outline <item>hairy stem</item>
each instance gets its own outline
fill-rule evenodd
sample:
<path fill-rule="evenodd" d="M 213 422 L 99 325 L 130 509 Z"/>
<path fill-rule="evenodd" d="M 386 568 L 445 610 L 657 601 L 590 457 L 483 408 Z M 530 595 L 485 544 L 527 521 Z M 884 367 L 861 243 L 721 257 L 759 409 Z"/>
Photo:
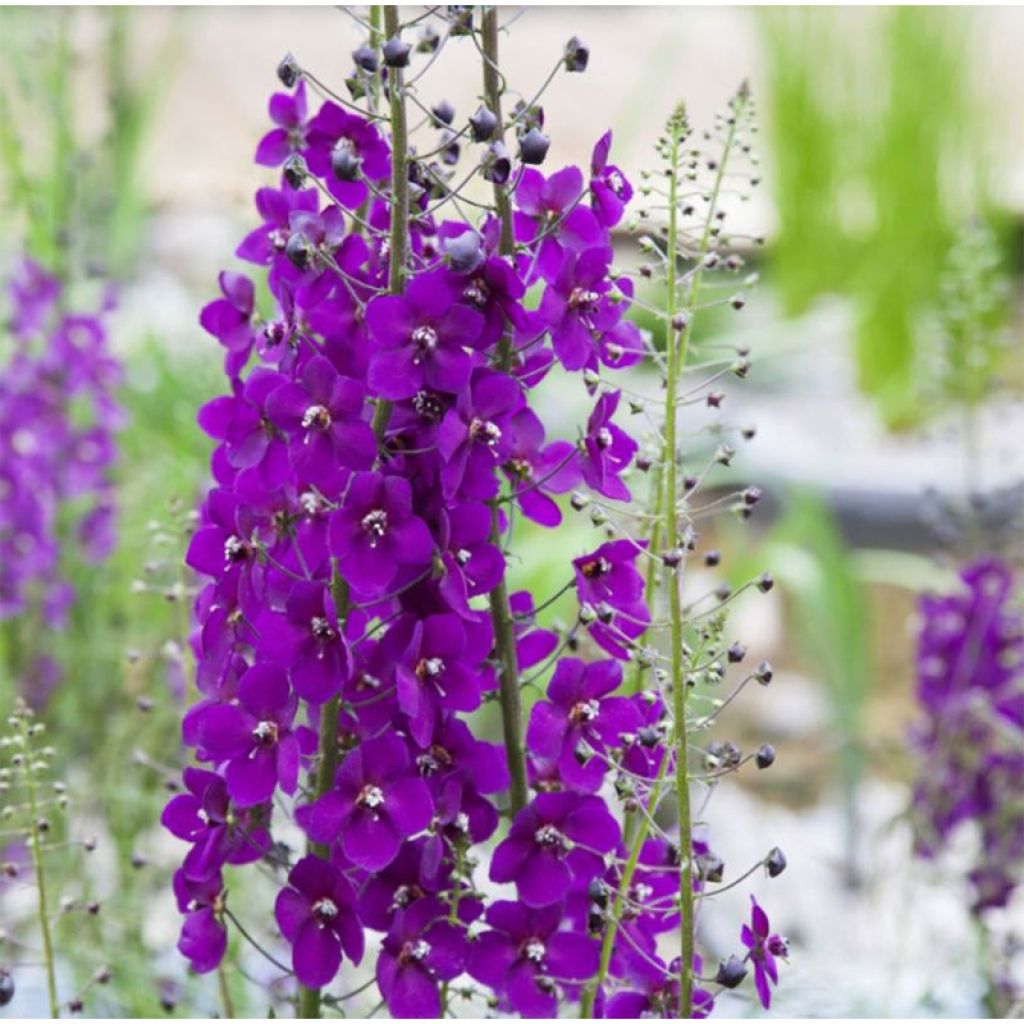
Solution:
<path fill-rule="evenodd" d="M 519 672 L 513 620 L 510 609 L 507 583 L 504 576 L 488 596 L 495 637 L 495 648 L 498 664 L 503 733 L 511 780 L 510 791 L 510 808 L 514 816 L 527 802 L 528 790 L 522 730 L 522 713 L 519 686 Z M 498 67 L 498 32 L 497 9 L 492 6 L 483 9 L 481 34 L 482 38 L 484 91 L 487 104 L 498 119 L 494 139 L 503 140 L 504 130 L 501 109 L 501 85 Z M 502 255 L 511 256 L 514 249 L 511 207 L 507 192 L 502 185 L 494 183 L 494 200 L 501 227 L 499 249 Z M 505 373 L 511 368 L 513 356 L 511 332 L 506 329 L 499 343 L 497 361 L 498 369 Z M 492 522 L 491 541 L 500 547 L 500 520 L 497 502 L 492 504 Z"/>

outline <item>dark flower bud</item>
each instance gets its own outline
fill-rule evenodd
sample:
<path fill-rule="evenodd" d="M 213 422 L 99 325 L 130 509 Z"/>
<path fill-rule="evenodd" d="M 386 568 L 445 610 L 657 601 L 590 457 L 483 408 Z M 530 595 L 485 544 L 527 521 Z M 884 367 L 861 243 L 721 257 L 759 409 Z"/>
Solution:
<path fill-rule="evenodd" d="M 403 68 L 409 66 L 409 55 L 411 51 L 411 46 L 396 35 L 385 42 L 382 49 L 385 65 L 392 68 Z"/>
<path fill-rule="evenodd" d="M 734 664 L 742 661 L 746 654 L 746 650 L 745 646 L 735 641 L 727 650 L 727 657 L 729 662 Z"/>
<path fill-rule="evenodd" d="M 286 256 L 298 270 L 305 271 L 310 267 L 313 256 L 313 247 L 306 235 L 301 232 L 293 232 L 288 238 L 285 249 Z"/>
<path fill-rule="evenodd" d="M 646 456 L 638 456 L 634 463 L 638 470 L 645 473 L 650 470 L 652 463 L 651 459 Z"/>
<path fill-rule="evenodd" d="M 538 128 L 534 127 L 519 139 L 519 155 L 522 162 L 528 165 L 538 165 L 543 163 L 550 146 L 550 138 L 542 133 Z"/>
<path fill-rule="evenodd" d="M 461 151 L 457 136 L 451 132 L 446 132 L 442 141 L 445 147 L 441 152 L 440 156 L 443 163 L 449 166 L 453 166 L 458 163 Z"/>
<path fill-rule="evenodd" d="M 100 905 L 95 899 L 85 904 L 85 912 L 92 915 L 94 918 L 100 911 Z"/>
<path fill-rule="evenodd" d="M 765 864 L 769 877 L 774 878 L 784 872 L 787 866 L 787 860 L 782 850 L 778 847 L 773 847 L 765 860 Z"/>
<path fill-rule="evenodd" d="M 714 853 L 701 854 L 696 859 L 696 864 L 698 871 L 698 877 L 705 882 L 722 882 L 724 875 L 724 861 Z"/>
<path fill-rule="evenodd" d="M 607 906 L 608 898 L 608 892 L 605 884 L 600 878 L 595 878 L 590 883 L 588 889 L 588 899 L 594 904 L 602 908 Z"/>
<path fill-rule="evenodd" d="M 760 684 L 767 685 L 772 681 L 773 675 L 773 669 L 771 665 L 768 661 L 761 661 L 758 665 L 755 671 L 755 677 Z"/>
<path fill-rule="evenodd" d="M 565 52 L 565 66 L 567 71 L 571 73 L 579 73 L 586 70 L 589 59 L 589 48 L 579 37 L 573 36 L 566 45 Z"/>
<path fill-rule="evenodd" d="M 496 115 L 485 106 L 481 105 L 469 119 L 473 141 L 478 142 L 486 142 L 492 138 L 498 123 Z"/>
<path fill-rule="evenodd" d="M 685 475 L 683 481 L 683 486 L 685 491 L 693 491 L 698 485 L 699 481 L 698 477 L 691 475 Z"/>
<path fill-rule="evenodd" d="M 575 490 L 570 497 L 570 504 L 573 509 L 577 511 L 583 510 L 589 503 L 589 498 L 583 493 Z"/>
<path fill-rule="evenodd" d="M 705 566 L 710 567 L 715 567 L 720 564 L 721 558 L 720 550 L 714 549 L 705 554 L 704 561 Z"/>
<path fill-rule="evenodd" d="M 757 751 L 755 757 L 755 762 L 758 768 L 762 770 L 766 769 L 772 765 L 776 758 L 776 753 L 774 748 L 770 743 L 765 743 Z"/>
<path fill-rule="evenodd" d="M 94 979 L 97 984 L 106 985 L 111 980 L 111 973 L 108 967 L 101 967 L 95 972 Z"/>
<path fill-rule="evenodd" d="M 147 860 L 144 855 L 137 851 L 133 851 L 131 858 L 131 865 L 134 869 L 138 870 L 147 865 Z"/>
<path fill-rule="evenodd" d="M 506 184 L 511 176 L 512 161 L 504 144 L 499 141 L 491 144 L 482 163 L 482 172 L 485 180 L 501 185 Z"/>
<path fill-rule="evenodd" d="M 715 461 L 724 466 L 728 467 L 731 463 L 731 461 L 735 454 L 735 450 L 730 444 L 722 444 L 716 453 Z"/>
<path fill-rule="evenodd" d="M 689 316 L 684 312 L 676 312 L 672 318 L 671 323 L 672 329 L 677 332 L 683 331 L 687 326 L 689 322 Z"/>
<path fill-rule="evenodd" d="M 450 25 L 449 33 L 452 37 L 465 36 L 471 34 L 473 27 L 473 5 L 448 5 L 447 12 Z"/>
<path fill-rule="evenodd" d="M 760 502 L 763 496 L 763 491 L 758 487 L 752 486 L 745 489 L 740 496 L 745 506 L 752 507 Z"/>
<path fill-rule="evenodd" d="M 13 978 L 6 969 L 0 968 L 0 1006 L 4 1006 L 8 1004 L 12 1001 L 15 994 L 15 986 Z"/>
<path fill-rule="evenodd" d="M 720 408 L 725 398 L 725 393 L 718 391 L 708 392 L 706 399 L 706 404 L 712 408 Z"/>
<path fill-rule="evenodd" d="M 284 84 L 286 88 L 292 88 L 295 84 L 301 74 L 301 70 L 294 56 L 289 51 L 280 62 L 277 68 L 277 75 L 280 81 Z"/>
<path fill-rule="evenodd" d="M 286 160 L 282 169 L 285 180 L 291 188 L 297 190 L 302 188 L 306 181 L 308 170 L 305 159 L 298 153 L 293 153 Z"/>
<path fill-rule="evenodd" d="M 352 57 L 355 64 L 364 71 L 371 74 L 377 71 L 379 67 L 379 59 L 376 50 L 367 44 L 363 44 L 352 53 Z"/>
<path fill-rule="evenodd" d="M 715 588 L 714 595 L 720 602 L 724 602 L 729 599 L 733 592 L 731 586 L 726 582 L 722 582 Z"/>
<path fill-rule="evenodd" d="M 417 53 L 434 53 L 438 48 L 440 41 L 440 36 L 435 27 L 427 22 L 422 28 L 417 42 L 416 49 Z"/>
<path fill-rule="evenodd" d="M 758 579 L 756 585 L 758 590 L 763 593 L 767 593 L 773 589 L 774 585 L 774 581 L 773 576 L 769 573 L 765 571 Z"/>
<path fill-rule="evenodd" d="M 606 602 L 602 602 L 598 605 L 597 612 L 598 621 L 606 625 L 613 623 L 615 612 L 611 605 Z"/>
<path fill-rule="evenodd" d="M 646 748 L 651 749 L 659 745 L 661 738 L 659 730 L 653 726 L 643 726 L 637 731 L 637 736 L 640 744 Z"/>
<path fill-rule="evenodd" d="M 50 827 L 48 820 L 44 818 L 41 818 L 36 821 L 36 830 L 40 833 L 45 833 L 49 831 Z"/>
<path fill-rule="evenodd" d="M 731 367 L 731 372 L 736 376 L 742 379 L 747 377 L 750 367 L 750 362 L 746 359 L 741 359 L 733 363 Z"/>
<path fill-rule="evenodd" d="M 715 976 L 715 983 L 729 989 L 734 989 L 743 981 L 747 974 L 747 969 L 742 960 L 732 954 L 727 960 L 721 962 Z"/>
<path fill-rule="evenodd" d="M 738 311 L 745 307 L 746 301 L 743 295 L 737 293 L 730 301 L 732 308 Z"/>
<path fill-rule="evenodd" d="M 84 1008 L 84 1001 L 80 998 L 74 998 L 67 1003 L 68 1009 L 71 1013 L 76 1014 L 83 1012 Z"/>
<path fill-rule="evenodd" d="M 474 231 L 469 230 L 451 239 L 446 240 L 444 244 L 445 257 L 451 269 L 458 273 L 467 274 L 477 269 L 483 261 L 484 257 L 480 236 Z"/>
<path fill-rule="evenodd" d="M 665 566 L 669 568 L 674 568 L 678 567 L 682 560 L 682 552 L 678 549 L 670 549 L 662 554 L 662 561 Z"/>
<path fill-rule="evenodd" d="M 450 126 L 454 119 L 456 111 L 454 107 L 449 101 L 445 99 L 436 104 L 430 111 L 438 124 Z"/>

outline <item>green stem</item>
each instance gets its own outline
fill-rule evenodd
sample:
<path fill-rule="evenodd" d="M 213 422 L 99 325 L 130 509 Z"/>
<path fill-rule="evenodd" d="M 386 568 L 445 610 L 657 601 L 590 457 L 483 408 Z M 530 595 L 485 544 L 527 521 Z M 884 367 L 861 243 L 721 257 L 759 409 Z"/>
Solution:
<path fill-rule="evenodd" d="M 394 295 L 400 294 L 404 288 L 407 254 L 409 217 L 408 158 L 408 129 L 403 84 L 404 72 L 398 68 L 388 68 L 388 91 L 391 133 L 391 185 L 389 263 L 389 292 Z M 400 27 L 398 7 L 393 5 L 375 5 L 371 10 L 371 25 L 380 25 L 380 14 L 373 13 L 383 7 L 384 31 L 388 39 L 399 35 Z M 374 414 L 373 427 L 379 445 L 383 440 L 392 411 L 392 403 L 387 400 L 379 400 Z"/>
<path fill-rule="evenodd" d="M 228 983 L 227 974 L 222 962 L 217 969 L 219 989 L 223 1006 L 224 1014 L 226 1019 L 235 1019 L 237 1015 L 235 1009 Z"/>
<path fill-rule="evenodd" d="M 30 845 L 37 892 L 37 913 L 42 941 L 43 963 L 46 977 L 50 1016 L 55 1019 L 61 1017 L 56 982 L 54 952 L 50 926 L 45 872 L 43 861 L 42 841 L 39 826 L 40 819 L 34 774 L 35 761 L 31 741 L 31 720 L 21 717 L 21 727 L 25 740 L 25 781 L 31 819 L 30 828 Z"/>
<path fill-rule="evenodd" d="M 318 766 L 311 801 L 315 801 L 332 789 L 339 761 L 338 732 L 340 697 L 336 695 L 321 707 L 318 748 Z M 304 1019 L 321 1017 L 321 990 L 317 988 L 307 988 L 302 986 L 299 993 L 298 1016 Z M 345 619 L 349 604 L 348 586 L 335 567 L 331 583 L 331 589 L 340 628 Z M 309 853 L 326 860 L 330 857 L 330 845 L 310 842 Z"/>
<path fill-rule="evenodd" d="M 519 672 L 513 620 L 510 609 L 507 583 L 504 576 L 488 596 L 495 637 L 495 650 L 499 667 L 500 701 L 504 741 L 510 774 L 510 808 L 513 816 L 525 806 L 528 798 L 528 787 L 522 731 L 522 712 L 519 685 Z M 484 91 L 487 104 L 497 119 L 494 139 L 504 139 L 504 126 L 501 109 L 501 81 L 498 69 L 498 28 L 497 9 L 491 6 L 483 8 L 481 33 L 482 39 Z M 514 252 L 511 207 L 507 191 L 502 185 L 494 183 L 494 201 L 500 224 L 499 252 L 509 258 Z M 498 345 L 497 368 L 506 373 L 513 366 L 512 333 L 506 329 Z M 491 542 L 501 547 L 501 539 L 498 506 L 495 501 L 492 505 Z"/>

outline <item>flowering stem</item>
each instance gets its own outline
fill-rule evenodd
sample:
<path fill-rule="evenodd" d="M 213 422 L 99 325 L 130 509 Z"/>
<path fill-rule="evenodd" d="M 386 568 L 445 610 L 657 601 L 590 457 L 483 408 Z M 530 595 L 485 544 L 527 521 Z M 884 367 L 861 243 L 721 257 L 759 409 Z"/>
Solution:
<path fill-rule="evenodd" d="M 692 830 L 688 770 L 688 739 L 686 717 L 686 685 L 683 676 L 683 617 L 680 576 L 673 570 L 669 570 L 669 598 L 671 661 L 670 679 L 676 740 L 675 781 L 681 863 L 680 872 L 680 918 L 679 1017 L 684 1019 L 692 1016 L 694 933 L 692 875 Z M 689 334 L 689 320 L 680 333 L 680 344 L 676 345 L 674 324 L 677 314 L 678 176 L 680 165 L 679 150 L 684 118 L 676 115 L 670 123 L 671 143 L 669 174 L 666 304 L 668 356 L 665 414 L 665 488 L 663 503 L 665 516 L 665 543 L 674 547 L 677 541 L 678 459 L 676 432 L 677 423 L 676 390 Z"/>
<path fill-rule="evenodd" d="M 390 109 L 391 147 L 391 184 L 389 262 L 389 292 L 394 295 L 400 294 L 404 286 L 407 257 L 407 245 L 409 221 L 408 158 L 408 132 L 402 69 L 391 67 L 388 71 L 388 94 Z M 379 445 L 383 439 L 392 412 L 392 402 L 379 399 L 373 422 L 373 428 Z M 384 27 L 386 38 L 398 37 L 400 30 L 398 6 L 383 6 Z M 371 11 L 371 24 L 380 24 L 376 6 Z"/>
<path fill-rule="evenodd" d="M 513 815 L 519 812 L 527 803 L 528 787 L 522 733 L 522 717 L 516 644 L 506 579 L 502 578 L 490 593 L 489 600 L 495 636 L 495 648 L 498 664 L 503 731 L 510 776 L 510 808 Z M 497 119 L 494 138 L 500 141 L 504 135 L 501 107 L 501 87 L 498 66 L 498 32 L 497 9 L 491 5 L 482 10 L 482 43 L 484 88 L 487 104 Z M 501 227 L 499 249 L 502 255 L 511 256 L 514 249 L 511 208 L 507 192 L 497 181 L 494 185 L 495 205 Z M 506 373 L 512 365 L 513 353 L 511 333 L 507 329 L 499 342 L 497 356 L 498 369 Z M 497 502 L 492 504 L 492 542 L 500 546 L 500 522 Z"/>
<path fill-rule="evenodd" d="M 25 782 L 31 819 L 29 836 L 37 896 L 37 912 L 43 948 L 43 961 L 46 977 L 50 1016 L 55 1019 L 61 1016 L 56 984 L 54 954 L 51 934 L 42 846 L 39 809 L 34 772 L 35 763 L 31 743 L 31 724 L 29 720 L 21 718 L 21 727 L 25 740 Z"/>

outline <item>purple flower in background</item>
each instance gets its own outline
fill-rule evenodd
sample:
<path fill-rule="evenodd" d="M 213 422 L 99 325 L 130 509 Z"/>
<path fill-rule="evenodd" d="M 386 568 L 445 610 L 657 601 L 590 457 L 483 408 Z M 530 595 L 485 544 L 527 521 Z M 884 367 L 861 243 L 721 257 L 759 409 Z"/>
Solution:
<path fill-rule="evenodd" d="M 278 785 L 286 793 L 293 793 L 297 785 L 299 768 L 299 746 L 291 727 L 296 703 L 289 686 L 285 667 L 272 663 L 259 663 L 248 670 L 238 684 L 238 704 L 211 704 L 201 712 L 197 724 L 200 745 L 213 760 L 227 762 L 225 778 L 229 795 L 236 806 L 249 807 L 269 801 Z"/>
<path fill-rule="evenodd" d="M 433 555 L 434 541 L 424 521 L 413 514 L 412 489 L 405 478 L 369 472 L 356 472 L 350 481 L 344 506 L 331 515 L 329 537 L 331 553 L 338 559 L 341 573 L 357 593 L 372 596 L 382 595 L 401 567 L 423 568 L 430 564 Z"/>
<path fill-rule="evenodd" d="M 621 395 L 617 392 L 605 392 L 598 398 L 587 424 L 586 434 L 580 445 L 580 469 L 583 480 L 595 491 L 611 499 L 629 501 L 631 496 L 628 487 L 621 481 L 620 477 L 636 453 L 638 445 L 632 438 L 611 421 L 617 409 Z"/>
<path fill-rule="evenodd" d="M 563 914 L 562 906 L 556 903 L 537 909 L 531 909 L 515 902 L 499 901 L 489 906 L 485 918 L 490 930 L 482 932 L 470 948 L 468 971 L 477 980 L 493 989 L 504 1005 L 504 1009 L 520 1013 L 523 1017 L 548 1018 L 557 1016 L 557 981 L 583 982 L 595 975 L 599 964 L 598 942 L 580 934 L 559 930 Z"/>
<path fill-rule="evenodd" d="M 515 818 L 508 837 L 495 850 L 490 869 L 490 880 L 497 882 L 515 882 L 521 900 L 527 907 L 541 907 L 561 901 L 574 884 L 585 884 L 604 871 L 604 855 L 614 848 L 619 840 L 619 827 L 600 798 L 567 792 L 538 794 Z"/>
<path fill-rule="evenodd" d="M 594 212 L 602 225 L 607 228 L 613 227 L 620 222 L 626 206 L 634 195 L 631 184 L 617 167 L 608 163 L 612 141 L 612 131 L 607 131 L 594 147 L 591 160 L 591 176 L 590 187 Z"/>
<path fill-rule="evenodd" d="M 544 293 L 539 310 L 540 316 L 549 327 L 555 353 L 564 368 L 569 371 L 581 370 L 594 360 L 596 352 L 596 337 L 619 318 L 607 308 L 606 296 L 611 287 L 609 272 L 612 250 L 602 245 L 579 252 L 567 251 L 561 255 L 559 268 Z"/>
<path fill-rule="evenodd" d="M 290 154 L 301 150 L 305 143 L 305 131 L 308 114 L 305 81 L 300 81 L 294 94 L 276 93 L 270 99 L 268 109 L 270 119 L 276 126 L 261 139 L 256 151 L 255 162 L 268 167 L 280 166 Z"/>
<path fill-rule="evenodd" d="M 427 785 L 418 776 L 406 744 L 395 735 L 386 735 L 365 742 L 347 756 L 337 775 L 334 788 L 313 804 L 302 808 L 298 820 L 313 842 L 332 843 L 339 839 L 345 858 L 369 871 L 379 871 L 394 860 L 404 839 L 421 831 L 429 825 L 432 814 L 432 803 Z"/>
<path fill-rule="evenodd" d="M 225 271 L 220 274 L 219 281 L 223 298 L 215 300 L 204 307 L 200 315 L 200 324 L 209 333 L 216 338 L 227 351 L 225 358 L 225 372 L 232 378 L 236 377 L 247 363 L 257 335 L 253 325 L 255 305 L 255 293 L 252 281 L 244 275 Z"/>
<path fill-rule="evenodd" d="M 279 892 L 275 906 L 275 918 L 282 933 L 292 946 L 293 969 L 299 982 L 308 987 L 319 987 L 331 983 L 340 966 L 343 952 L 355 965 L 361 961 L 364 950 L 364 934 L 354 909 L 355 897 L 350 885 L 335 866 L 315 856 L 306 856 L 293 867 L 288 876 L 289 887 Z"/>
<path fill-rule="evenodd" d="M 538 701 L 533 707 L 527 732 L 528 748 L 542 757 L 556 759 L 562 781 L 569 787 L 587 792 L 597 792 L 607 770 L 609 750 L 621 745 L 623 736 L 634 732 L 641 723 L 640 714 L 630 698 L 609 696 L 622 682 L 622 669 L 618 662 L 605 660 L 588 664 L 576 658 L 563 658 L 558 663 L 548 688 L 549 701 Z"/>
<path fill-rule="evenodd" d="M 393 925 L 385 938 L 377 964 L 377 981 L 392 1016 L 396 1018 L 438 1018 L 442 1015 L 438 982 L 451 981 L 463 971 L 466 957 L 466 942 L 461 928 L 449 922 L 447 906 L 433 898 L 423 898 L 396 914 Z"/>
<path fill-rule="evenodd" d="M 644 633 L 650 618 L 644 599 L 644 580 L 634 563 L 644 549 L 629 538 L 607 542 L 593 552 L 574 560 L 577 591 L 581 605 L 591 609 L 590 632 L 595 641 L 610 654 L 621 659 L 629 659 L 632 639 Z"/>
<path fill-rule="evenodd" d="M 751 895 L 752 908 L 750 925 L 744 924 L 741 929 L 741 940 L 748 950 L 747 958 L 753 963 L 755 976 L 755 986 L 762 1006 L 766 1009 L 770 1008 L 771 1000 L 771 985 L 778 985 L 778 971 L 776 958 L 786 959 L 788 955 L 788 942 L 781 936 L 771 932 L 768 916 Z"/>

